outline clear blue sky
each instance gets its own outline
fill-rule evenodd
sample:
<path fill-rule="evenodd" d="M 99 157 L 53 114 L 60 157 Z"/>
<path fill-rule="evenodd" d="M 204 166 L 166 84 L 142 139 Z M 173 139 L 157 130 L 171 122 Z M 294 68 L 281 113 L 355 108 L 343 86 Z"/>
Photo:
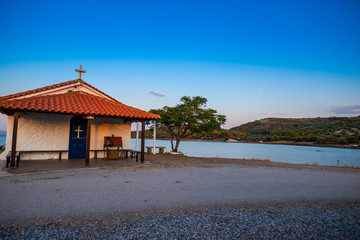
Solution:
<path fill-rule="evenodd" d="M 146 110 L 176 105 L 181 96 L 202 96 L 208 98 L 208 106 L 227 116 L 226 129 L 246 122 L 268 117 L 308 117 L 353 116 L 360 115 L 360 1 L 355 0 L 293 1 L 183 1 L 29 1 L 1 0 L 0 5 L 0 95 L 6 95 L 78 78 L 75 69 L 81 64 L 87 73 L 83 75 L 84 80 L 126 104 Z M 0 119 L 0 130 L 6 129 L 6 117 L 2 115 Z M 155 94 L 163 92 L 166 96 Z"/>

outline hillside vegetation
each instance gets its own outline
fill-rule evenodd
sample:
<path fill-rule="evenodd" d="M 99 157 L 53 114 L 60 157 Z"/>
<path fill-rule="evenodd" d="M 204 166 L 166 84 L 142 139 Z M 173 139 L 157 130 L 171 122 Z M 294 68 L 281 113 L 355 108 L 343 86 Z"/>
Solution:
<path fill-rule="evenodd" d="M 292 142 L 296 144 L 303 144 L 307 143 L 312 144 L 341 145 L 360 145 L 360 116 L 356 117 L 344 117 L 314 118 L 291 119 L 283 118 L 268 118 L 247 123 L 233 128 L 229 130 L 222 129 L 209 134 L 194 134 L 186 138 L 188 140 L 201 140 L 224 141 L 231 138 L 241 142 Z M 166 132 L 159 129 L 157 129 L 157 139 L 169 139 L 170 137 Z M 146 131 L 146 138 L 152 138 L 152 131 Z M 135 138 L 135 132 L 133 132 L 131 137 Z"/>
<path fill-rule="evenodd" d="M 230 139 L 228 138 L 238 139 L 242 139 L 242 138 L 245 134 L 241 132 L 234 130 L 230 130 L 223 129 L 219 130 L 216 130 L 212 133 L 208 134 L 193 134 L 190 136 L 183 139 L 186 140 L 198 140 L 217 141 L 224 141 Z M 170 139 L 170 135 L 163 130 L 157 128 L 156 131 L 156 138 L 159 139 Z M 145 135 L 146 138 L 152 138 L 153 134 L 151 130 L 146 130 Z M 131 137 L 134 138 L 136 137 L 136 132 L 133 131 L 131 134 Z M 139 137 L 140 139 L 141 133 L 140 132 L 139 135 L 140 133 Z"/>
<path fill-rule="evenodd" d="M 231 129 L 243 133 L 243 136 L 238 139 L 244 141 L 282 141 L 305 142 L 311 142 L 319 144 L 358 144 L 360 140 L 360 116 L 356 117 L 341 117 L 319 118 L 288 119 L 284 118 L 269 118 L 247 123 Z"/>

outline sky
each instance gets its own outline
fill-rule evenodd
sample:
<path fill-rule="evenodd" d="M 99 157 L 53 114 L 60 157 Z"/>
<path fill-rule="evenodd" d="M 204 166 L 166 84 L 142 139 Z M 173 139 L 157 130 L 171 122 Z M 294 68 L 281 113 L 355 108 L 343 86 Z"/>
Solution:
<path fill-rule="evenodd" d="M 348 0 L 254 1 L 198 1 L 194 0 L 164 1 L 105 1 L 32 1 L 0 0 L 0 96 L 11 94 L 71 80 L 78 78 L 75 69 L 81 65 L 86 72 L 81 79 L 125 104 L 146 110 L 178 105 L 182 96 L 201 96 L 207 98 L 207 106 L 216 110 L 227 117 L 227 122 L 223 127 L 228 129 L 250 121 L 271 117 L 296 118 L 342 116 L 359 116 L 360 110 L 360 0 Z M 0 130 L 6 130 L 6 115 L 0 115 Z"/>

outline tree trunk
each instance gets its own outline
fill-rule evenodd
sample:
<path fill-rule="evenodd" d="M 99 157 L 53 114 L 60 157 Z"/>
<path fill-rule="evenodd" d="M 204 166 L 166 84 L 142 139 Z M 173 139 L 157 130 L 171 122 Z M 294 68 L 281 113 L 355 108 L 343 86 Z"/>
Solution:
<path fill-rule="evenodd" d="M 178 152 L 179 142 L 180 144 L 181 138 L 176 138 L 176 143 L 175 147 L 174 152 Z"/>
<path fill-rule="evenodd" d="M 173 138 L 171 138 L 171 142 L 172 152 L 175 152 L 173 142 Z"/>

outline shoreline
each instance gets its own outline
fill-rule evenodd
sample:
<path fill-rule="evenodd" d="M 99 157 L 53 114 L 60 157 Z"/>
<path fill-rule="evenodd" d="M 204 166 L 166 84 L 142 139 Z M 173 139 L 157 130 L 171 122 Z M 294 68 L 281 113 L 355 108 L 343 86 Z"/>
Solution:
<path fill-rule="evenodd" d="M 358 146 L 354 146 L 353 144 L 347 145 L 339 145 L 321 144 L 317 144 L 309 142 L 289 142 L 285 141 L 271 142 L 239 142 L 241 141 L 234 142 L 230 142 L 219 140 L 210 140 L 192 139 L 183 139 L 180 141 L 184 141 L 203 142 L 211 142 L 230 143 L 239 143 L 258 144 L 262 144 L 281 145 L 302 146 L 314 147 L 333 148 L 353 149 L 355 149 L 360 150 L 360 145 Z M 158 138 L 155 140 L 166 140 L 170 141 L 172 139 L 166 138 Z M 144 139 L 150 140 L 154 139 L 152 138 L 146 138 Z M 132 138 L 130 139 L 134 139 L 136 138 Z"/>
<path fill-rule="evenodd" d="M 208 168 L 231 167 L 236 167 L 255 168 L 259 167 L 278 168 L 292 169 L 323 170 L 331 171 L 354 172 L 360 173 L 360 167 L 338 166 L 325 166 L 314 164 L 300 164 L 276 162 L 266 159 L 215 158 L 197 157 L 191 157 L 182 155 L 162 154 L 158 154 L 154 155 L 150 154 L 145 154 L 145 164 L 136 164 L 134 159 L 110 160 L 99 159 L 95 160 L 90 160 L 90 168 L 97 169 L 137 170 L 154 169 L 183 168 Z M 89 169 L 89 167 L 84 166 L 82 161 L 74 162 L 70 162 L 67 160 L 63 160 L 60 162 L 52 160 L 23 160 L 22 166 L 18 169 L 13 170 L 7 169 L 1 169 L 5 172 L 10 173 L 3 176 L 9 176 L 13 174 L 36 173 L 69 170 Z"/>
<path fill-rule="evenodd" d="M 210 157 L 212 158 L 202 157 L 194 157 L 179 155 L 164 154 L 160 154 L 152 155 L 146 154 L 146 161 L 149 161 L 150 163 L 149 167 L 162 168 L 204 167 L 220 167 L 231 166 L 254 167 L 268 167 L 277 168 L 300 169 L 323 170 L 337 171 L 341 171 L 360 172 L 360 167 L 356 167 L 342 166 L 339 167 L 335 166 L 325 166 L 313 164 L 303 164 L 287 163 L 277 162 L 267 159 L 251 159 L 229 158 L 218 158 Z"/>

